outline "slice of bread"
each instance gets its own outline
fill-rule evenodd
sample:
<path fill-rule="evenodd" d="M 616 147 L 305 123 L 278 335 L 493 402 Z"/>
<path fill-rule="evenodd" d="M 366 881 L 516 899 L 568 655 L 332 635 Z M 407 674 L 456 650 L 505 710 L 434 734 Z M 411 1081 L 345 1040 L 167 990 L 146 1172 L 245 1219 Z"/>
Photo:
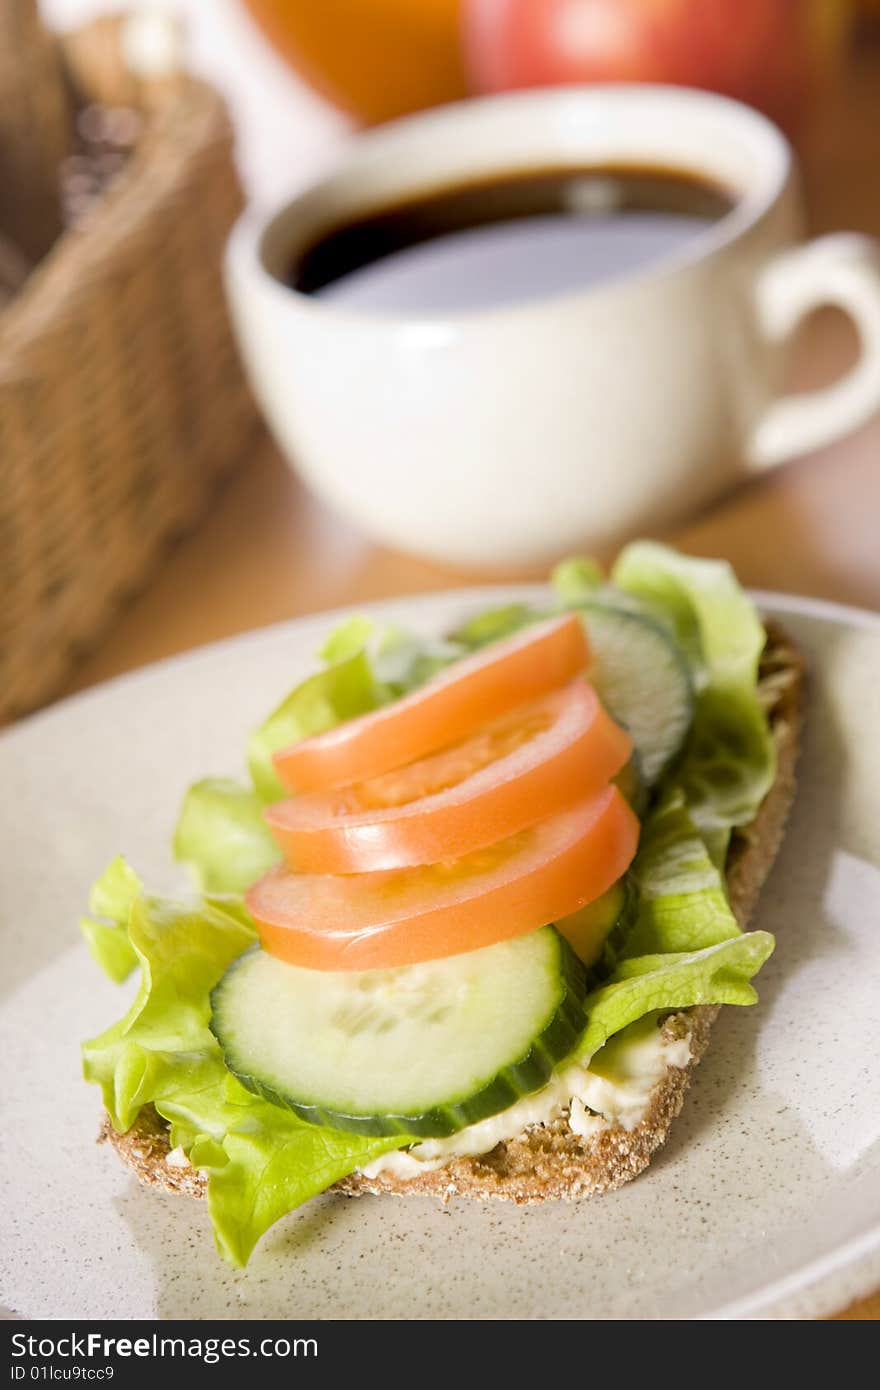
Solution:
<path fill-rule="evenodd" d="M 670 1066 L 652 1091 L 644 1117 L 631 1131 L 614 1124 L 589 1137 L 580 1137 L 569 1128 L 565 1114 L 547 1125 L 531 1125 L 515 1139 L 500 1143 L 488 1154 L 454 1159 L 442 1167 L 404 1179 L 386 1171 L 373 1178 L 354 1173 L 337 1184 L 335 1189 L 356 1196 L 364 1193 L 429 1194 L 446 1200 L 455 1195 L 526 1202 L 555 1198 L 574 1198 L 617 1188 L 641 1172 L 664 1141 L 682 1106 L 692 1071 L 705 1052 L 718 1008 L 702 1006 L 668 1017 L 662 1026 L 667 1037 L 690 1037 L 690 1060 L 685 1067 Z M 795 789 L 795 771 L 804 704 L 804 669 L 800 655 L 780 628 L 771 624 L 761 664 L 759 694 L 769 719 L 777 754 L 777 777 L 753 821 L 733 836 L 725 871 L 730 902 L 740 924 L 746 928 L 777 852 Z M 206 1178 L 169 1150 L 167 1123 L 148 1105 L 128 1132 L 118 1135 L 105 1115 L 99 1141 L 108 1140 L 143 1183 L 197 1197 L 205 1196 Z"/>

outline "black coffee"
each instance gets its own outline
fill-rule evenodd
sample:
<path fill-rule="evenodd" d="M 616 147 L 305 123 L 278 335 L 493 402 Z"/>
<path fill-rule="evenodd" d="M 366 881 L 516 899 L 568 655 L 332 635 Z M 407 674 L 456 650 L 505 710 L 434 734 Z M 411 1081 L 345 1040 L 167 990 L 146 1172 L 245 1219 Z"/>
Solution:
<path fill-rule="evenodd" d="M 434 190 L 377 210 L 357 221 L 329 228 L 291 266 L 289 281 L 298 290 L 352 309 L 373 312 L 431 314 L 500 306 L 544 297 L 620 277 L 674 255 L 734 207 L 732 193 L 695 175 L 667 169 L 619 166 L 531 170 Z"/>

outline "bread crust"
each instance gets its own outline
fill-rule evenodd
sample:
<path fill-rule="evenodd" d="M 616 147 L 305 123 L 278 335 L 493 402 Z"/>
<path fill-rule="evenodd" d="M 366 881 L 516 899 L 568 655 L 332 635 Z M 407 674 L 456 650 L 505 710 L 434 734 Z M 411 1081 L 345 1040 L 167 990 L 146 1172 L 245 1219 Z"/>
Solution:
<path fill-rule="evenodd" d="M 699 1006 L 667 1018 L 662 1028 L 669 1038 L 690 1037 L 690 1060 L 685 1067 L 670 1066 L 652 1091 L 645 1114 L 632 1130 L 613 1124 L 586 1138 L 572 1132 L 564 1115 L 546 1125 L 534 1125 L 484 1155 L 455 1158 L 442 1167 L 402 1179 L 387 1171 L 370 1178 L 356 1172 L 338 1182 L 334 1190 L 350 1194 L 432 1195 L 445 1201 L 456 1195 L 525 1203 L 561 1198 L 572 1199 L 615 1189 L 641 1173 L 667 1136 L 673 1121 L 681 1110 L 692 1073 L 707 1048 L 718 1006 Z M 805 675 L 802 657 L 781 628 L 768 622 L 768 640 L 761 662 L 759 694 L 769 719 L 777 756 L 776 778 L 753 821 L 734 835 L 724 871 L 731 905 L 739 923 L 745 930 L 778 850 L 796 787 L 796 766 L 803 718 Z M 144 1184 L 187 1196 L 204 1197 L 208 1185 L 205 1176 L 170 1152 L 167 1123 L 148 1105 L 126 1133 L 117 1134 L 105 1113 L 98 1141 L 110 1144 Z"/>

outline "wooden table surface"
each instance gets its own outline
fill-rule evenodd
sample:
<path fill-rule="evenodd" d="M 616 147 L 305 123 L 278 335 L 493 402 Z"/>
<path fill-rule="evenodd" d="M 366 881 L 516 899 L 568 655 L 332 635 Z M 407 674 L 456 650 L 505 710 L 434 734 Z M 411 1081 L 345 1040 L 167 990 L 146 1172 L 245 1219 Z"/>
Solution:
<path fill-rule="evenodd" d="M 97 649 L 80 665 L 62 695 L 154 660 L 241 631 L 313 611 L 385 597 L 458 586 L 475 578 L 374 546 L 304 493 L 267 439 L 261 437 L 198 531 L 177 547 L 147 591 L 132 603 Z M 880 610 L 880 416 L 846 441 L 747 484 L 717 507 L 668 534 L 684 550 L 728 558 L 748 585 L 822 597 Z M 813 231 L 853 228 L 880 234 L 880 42 L 861 46 L 805 156 L 805 174 Z M 809 326 L 798 348 L 794 380 L 804 386 L 830 380 L 852 356 L 851 329 L 830 313 Z M 880 1292 L 840 1316 L 857 1319 L 880 1318 Z M 523 578 L 514 572 L 494 578 Z"/>

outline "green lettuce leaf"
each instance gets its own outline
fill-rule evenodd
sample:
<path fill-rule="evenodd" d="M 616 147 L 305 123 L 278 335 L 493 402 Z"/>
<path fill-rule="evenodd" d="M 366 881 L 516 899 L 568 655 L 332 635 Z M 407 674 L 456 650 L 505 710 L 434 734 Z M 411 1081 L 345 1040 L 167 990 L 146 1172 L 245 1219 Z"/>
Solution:
<path fill-rule="evenodd" d="M 603 571 L 596 561 L 589 557 L 577 556 L 562 560 L 553 570 L 550 581 L 552 587 L 564 607 L 576 607 L 581 603 L 595 600 L 597 592 L 605 583 Z"/>
<path fill-rule="evenodd" d="M 136 967 L 137 959 L 126 934 L 116 923 L 101 921 L 83 914 L 79 921 L 80 929 L 91 953 L 97 963 L 114 983 L 122 983 Z"/>
<path fill-rule="evenodd" d="M 209 1027 L 210 991 L 227 968 L 256 938 L 252 927 L 214 903 L 181 904 L 141 894 L 132 902 L 126 932 L 141 969 L 140 988 L 124 1019 L 84 1046 L 85 1078 L 101 1086 L 104 1103 L 117 1130 L 129 1129 L 142 1105 L 182 1086 L 199 1089 L 217 1077 L 212 1063 L 220 1053 Z"/>
<path fill-rule="evenodd" d="M 643 823 L 638 853 L 630 872 L 636 890 L 637 908 L 634 922 L 625 940 L 628 955 L 691 951 L 714 945 L 739 933 L 740 929 L 729 906 L 724 881 L 690 815 L 683 790 L 676 787 L 667 790 Z"/>
<path fill-rule="evenodd" d="M 107 919 L 124 928 L 134 903 L 142 891 L 141 880 L 131 868 L 123 856 L 119 855 L 110 863 L 105 871 L 95 882 L 90 892 L 88 904 L 89 911 L 99 917 Z"/>
<path fill-rule="evenodd" d="M 751 822 L 774 780 L 776 763 L 775 748 L 765 715 L 758 701 L 755 687 L 748 690 L 713 686 L 706 687 L 697 697 L 692 727 L 677 774 L 677 780 L 684 789 L 694 820 L 707 837 L 713 832 L 722 833 L 721 843 L 726 854 L 727 838 L 724 832 Z"/>
<path fill-rule="evenodd" d="M 211 990 L 235 958 L 254 943 L 254 932 L 239 904 L 216 897 L 190 905 L 139 894 L 131 903 L 126 927 L 130 945 L 142 969 L 139 992 L 123 1020 L 83 1046 L 84 1077 L 99 1085 L 112 1123 L 119 1132 L 129 1128 L 144 1105 L 151 1104 L 171 1123 L 171 1142 L 208 1174 L 208 1203 L 219 1250 L 233 1263 L 244 1264 L 260 1236 L 278 1218 L 356 1168 L 406 1141 L 399 1136 L 374 1139 L 312 1125 L 250 1093 L 226 1069 L 220 1048 L 209 1027 Z"/>
<path fill-rule="evenodd" d="M 481 647 L 491 642 L 500 640 L 511 635 L 523 627 L 538 620 L 543 614 L 523 603 L 516 603 L 489 610 L 476 615 L 457 628 L 452 635 L 453 639 L 470 650 Z"/>
<path fill-rule="evenodd" d="M 110 979 L 117 983 L 124 981 L 137 966 L 137 958 L 128 938 L 127 923 L 132 904 L 141 891 L 140 880 L 122 856 L 117 856 L 94 884 L 90 893 L 88 907 L 91 915 L 80 917 L 80 928 L 93 957 Z"/>
<path fill-rule="evenodd" d="M 370 642 L 376 631 L 376 625 L 373 620 L 364 615 L 353 615 L 334 628 L 318 651 L 317 656 L 329 666 L 334 666 L 367 651 Z"/>
<path fill-rule="evenodd" d="M 589 1059 L 616 1033 L 651 1012 L 684 1009 L 695 1005 L 722 1004 L 749 1005 L 758 997 L 749 981 L 773 951 L 774 938 L 764 931 L 739 935 L 699 951 L 630 957 L 620 962 L 611 978 L 586 998 L 587 1026 L 578 1046 L 577 1056 L 584 1060 Z"/>
<path fill-rule="evenodd" d="M 773 950 L 773 937 L 763 932 L 743 934 L 728 902 L 724 881 L 691 817 L 682 788 L 669 787 L 649 813 L 642 828 L 638 853 L 629 874 L 634 904 L 629 925 L 618 940 L 608 976 L 586 999 L 587 1026 L 578 1050 L 581 1057 L 588 1058 L 610 1038 L 642 1016 L 660 1010 L 685 1008 L 697 1004 L 752 1004 L 757 996 L 749 982 Z"/>
<path fill-rule="evenodd" d="M 222 1142 L 222 1161 L 214 1162 L 221 1151 L 196 1148 L 194 1158 L 208 1172 L 208 1204 L 219 1250 L 231 1263 L 245 1265 L 258 1239 L 276 1221 L 345 1176 L 384 1153 L 402 1146 L 400 1137 L 370 1138 L 309 1124 L 265 1101 L 255 1102 L 239 1122 L 227 1131 Z"/>
<path fill-rule="evenodd" d="M 243 893 L 259 877 L 280 860 L 280 854 L 263 818 L 264 804 L 254 791 L 231 779 L 209 778 L 195 784 L 187 791 L 173 839 L 173 853 L 178 861 L 188 866 L 199 889 L 208 893 Z"/>
<path fill-rule="evenodd" d="M 616 586 L 634 596 L 670 628 L 689 660 L 697 693 L 692 729 L 674 776 L 685 793 L 690 812 L 719 866 L 724 865 L 730 830 L 751 821 L 775 777 L 775 749 L 757 694 L 758 667 L 766 636 L 755 606 L 739 585 L 730 566 L 724 562 L 687 557 L 655 542 L 636 542 L 624 548 L 611 574 Z"/>

